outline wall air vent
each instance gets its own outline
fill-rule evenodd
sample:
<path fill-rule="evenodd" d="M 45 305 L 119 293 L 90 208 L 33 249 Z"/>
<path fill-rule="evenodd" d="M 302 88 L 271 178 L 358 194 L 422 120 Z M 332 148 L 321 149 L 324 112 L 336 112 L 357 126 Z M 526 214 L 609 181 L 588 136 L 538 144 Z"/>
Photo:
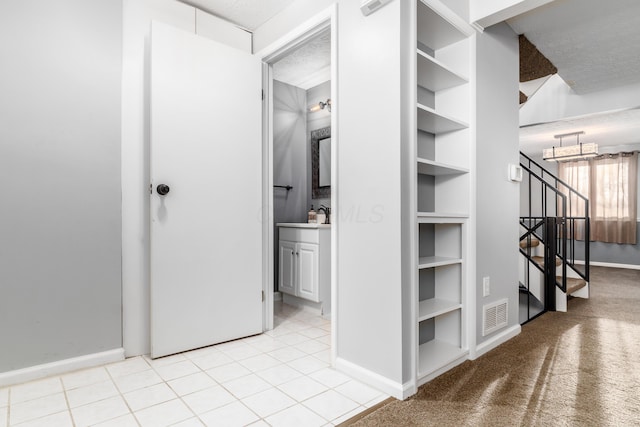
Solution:
<path fill-rule="evenodd" d="M 508 299 L 503 299 L 487 305 L 483 305 L 483 337 L 497 330 L 507 326 L 508 314 Z"/>
<path fill-rule="evenodd" d="M 391 1 L 392 0 L 361 0 L 361 10 L 363 14 L 363 15 L 367 16 Z"/>

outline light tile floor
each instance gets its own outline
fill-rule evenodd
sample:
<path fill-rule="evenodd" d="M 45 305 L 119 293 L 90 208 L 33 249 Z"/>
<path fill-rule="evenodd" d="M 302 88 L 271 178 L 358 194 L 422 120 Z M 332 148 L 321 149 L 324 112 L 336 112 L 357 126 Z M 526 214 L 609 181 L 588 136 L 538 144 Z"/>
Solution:
<path fill-rule="evenodd" d="M 334 426 L 387 398 L 387 396 L 330 368 L 330 322 L 320 317 L 278 302 L 275 307 L 275 328 L 263 334 L 163 358 L 152 360 L 146 356 L 0 389 L 0 426 L 42 427 L 91 426 L 109 427 L 216 426 Z"/>

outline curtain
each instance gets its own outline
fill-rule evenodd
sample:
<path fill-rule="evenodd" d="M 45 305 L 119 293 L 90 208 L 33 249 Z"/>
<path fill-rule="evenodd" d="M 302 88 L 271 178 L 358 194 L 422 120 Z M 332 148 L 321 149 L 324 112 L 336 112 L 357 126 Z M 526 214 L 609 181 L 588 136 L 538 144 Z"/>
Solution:
<path fill-rule="evenodd" d="M 591 184 L 590 177 L 590 165 L 588 160 L 578 160 L 574 161 L 562 162 L 558 164 L 558 172 L 559 177 L 578 193 L 583 196 L 589 199 L 590 189 Z M 586 221 L 579 218 L 586 218 L 586 205 L 583 199 L 578 196 L 575 192 L 571 192 L 562 185 L 559 189 L 566 197 L 566 202 L 567 206 L 566 213 L 569 218 L 568 230 L 569 238 L 574 238 L 578 240 L 585 240 Z"/>
<path fill-rule="evenodd" d="M 605 154 L 588 160 L 565 162 L 559 164 L 559 177 L 577 191 L 587 197 L 589 201 L 591 232 L 591 240 L 611 243 L 636 244 L 637 210 L 637 179 L 638 153 Z M 567 215 L 572 216 L 584 216 L 584 210 L 583 203 L 579 203 L 578 198 L 574 196 L 567 201 L 568 205 Z M 576 230 L 576 237 L 580 238 L 584 232 L 583 227 L 577 225 Z"/>

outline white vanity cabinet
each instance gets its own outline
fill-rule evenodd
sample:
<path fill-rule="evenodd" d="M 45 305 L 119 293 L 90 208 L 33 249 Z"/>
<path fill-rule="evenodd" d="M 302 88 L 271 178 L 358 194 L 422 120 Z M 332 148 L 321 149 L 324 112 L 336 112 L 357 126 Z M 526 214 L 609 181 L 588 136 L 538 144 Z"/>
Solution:
<path fill-rule="evenodd" d="M 331 249 L 330 234 L 330 226 L 325 224 L 285 223 L 279 223 L 279 272 L 278 289 L 282 293 L 316 303 L 316 307 L 324 314 L 328 314 L 330 310 L 330 253 Z M 296 300 L 285 302 L 296 304 Z"/>

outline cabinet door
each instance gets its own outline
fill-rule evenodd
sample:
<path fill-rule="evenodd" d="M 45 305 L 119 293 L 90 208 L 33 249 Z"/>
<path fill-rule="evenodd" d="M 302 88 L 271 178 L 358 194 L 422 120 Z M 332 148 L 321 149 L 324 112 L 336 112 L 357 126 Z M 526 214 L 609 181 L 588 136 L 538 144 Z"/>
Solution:
<path fill-rule="evenodd" d="M 319 262 L 319 246 L 314 244 L 299 243 L 297 252 L 298 262 L 298 296 L 312 301 L 319 302 L 319 294 L 318 290 L 319 274 L 318 270 Z"/>
<path fill-rule="evenodd" d="M 279 246 L 279 274 L 278 291 L 296 296 L 295 287 L 295 275 L 296 247 L 295 243 L 287 241 L 280 241 Z"/>

